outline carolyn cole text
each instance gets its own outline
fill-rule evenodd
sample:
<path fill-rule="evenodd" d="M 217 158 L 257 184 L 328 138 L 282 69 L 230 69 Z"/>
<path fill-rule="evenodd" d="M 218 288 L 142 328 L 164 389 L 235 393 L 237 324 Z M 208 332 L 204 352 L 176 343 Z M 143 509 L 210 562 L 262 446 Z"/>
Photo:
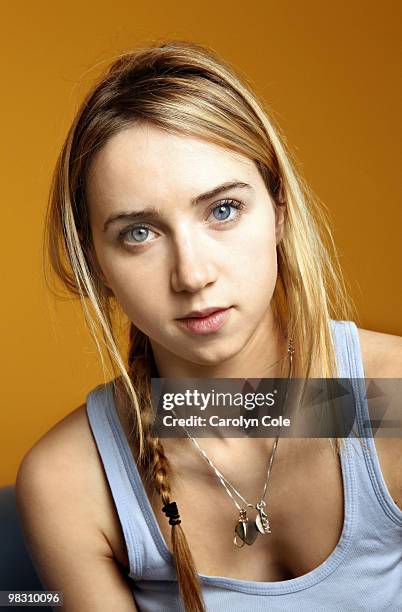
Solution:
<path fill-rule="evenodd" d="M 167 427 L 205 427 L 209 426 L 216 427 L 241 427 L 246 429 L 250 427 L 257 427 L 261 426 L 266 427 L 290 427 L 290 419 L 282 416 L 273 418 L 269 415 L 265 415 L 260 418 L 248 418 L 243 416 L 223 418 L 216 415 L 213 415 L 207 418 L 196 415 L 192 415 L 188 417 L 182 418 L 171 415 L 165 415 L 163 418 L 163 425 Z"/>

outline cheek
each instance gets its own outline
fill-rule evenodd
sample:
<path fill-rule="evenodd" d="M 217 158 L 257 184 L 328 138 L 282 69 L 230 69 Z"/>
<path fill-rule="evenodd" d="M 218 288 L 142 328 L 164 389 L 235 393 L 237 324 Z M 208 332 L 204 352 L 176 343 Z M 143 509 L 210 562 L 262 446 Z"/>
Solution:
<path fill-rule="evenodd" d="M 262 290 L 266 291 L 271 285 L 275 285 L 277 274 L 277 259 L 275 231 L 270 219 L 264 223 L 254 224 L 240 235 L 230 257 L 232 265 L 236 266 L 237 274 L 237 279 L 241 281 L 239 288 L 243 287 L 247 290 L 257 294 Z"/>
<path fill-rule="evenodd" d="M 154 267 L 150 275 L 148 268 L 135 260 L 136 256 L 129 254 L 123 258 L 105 254 L 101 263 L 103 271 L 107 281 L 122 309 L 131 321 L 141 327 L 145 323 L 154 325 L 159 323 L 155 317 L 155 305 L 159 303 L 166 278 L 161 266 Z"/>
<path fill-rule="evenodd" d="M 161 282 L 158 282 L 160 278 L 154 274 L 151 279 L 149 275 L 137 274 L 131 269 L 123 276 L 115 277 L 115 295 L 120 304 L 127 315 L 134 324 L 138 322 L 139 326 L 146 321 L 149 324 L 157 325 L 155 306 L 160 303 L 161 295 Z"/>

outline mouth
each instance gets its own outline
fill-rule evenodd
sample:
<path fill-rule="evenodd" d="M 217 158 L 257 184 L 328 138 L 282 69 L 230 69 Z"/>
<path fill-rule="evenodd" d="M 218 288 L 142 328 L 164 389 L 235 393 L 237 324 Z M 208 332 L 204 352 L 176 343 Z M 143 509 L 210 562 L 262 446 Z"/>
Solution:
<path fill-rule="evenodd" d="M 219 311 L 225 310 L 228 307 L 224 307 L 216 306 L 215 307 L 211 307 L 198 311 L 192 311 L 179 318 L 181 320 L 191 318 L 203 318 L 208 316 L 209 315 Z"/>
<path fill-rule="evenodd" d="M 189 313 L 185 317 L 177 319 L 178 323 L 189 331 L 196 334 L 210 334 L 219 330 L 226 322 L 229 318 L 233 307 L 221 308 L 223 307 L 214 307 L 200 311 L 193 311 Z"/>

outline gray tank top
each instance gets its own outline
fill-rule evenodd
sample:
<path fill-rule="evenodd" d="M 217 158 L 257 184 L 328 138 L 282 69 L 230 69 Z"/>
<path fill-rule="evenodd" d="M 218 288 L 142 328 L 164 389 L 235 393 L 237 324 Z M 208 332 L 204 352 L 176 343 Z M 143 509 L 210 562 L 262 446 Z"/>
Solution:
<path fill-rule="evenodd" d="M 345 445 L 341 453 L 341 462 L 344 492 L 344 520 L 342 533 L 336 547 L 323 563 L 308 573 L 293 579 L 274 582 L 259 582 L 199 574 L 206 606 L 208 612 L 227 610 L 234 612 L 257 611 L 307 612 L 402 612 L 402 512 L 393 500 L 383 478 L 373 438 L 364 438 L 367 446 L 361 445 L 356 437 L 352 435 L 345 439 Z M 139 611 L 148 612 L 183 611 L 172 556 L 165 542 L 145 490 L 114 404 L 112 381 L 94 388 L 86 397 L 88 418 L 103 464 L 122 528 L 128 553 L 129 565 L 128 580 Z M 357 328 L 353 321 L 331 321 L 340 378 L 364 378 L 364 374 Z M 369 417 L 367 402 L 360 386 L 352 380 L 356 404 L 356 427 L 363 433 L 363 424 Z"/>

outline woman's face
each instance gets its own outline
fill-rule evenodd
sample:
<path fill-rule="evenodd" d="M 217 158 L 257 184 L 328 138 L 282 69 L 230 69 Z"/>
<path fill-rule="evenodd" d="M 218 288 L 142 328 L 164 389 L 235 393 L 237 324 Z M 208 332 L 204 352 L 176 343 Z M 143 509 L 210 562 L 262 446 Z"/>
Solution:
<path fill-rule="evenodd" d="M 185 364 L 212 367 L 237 357 L 252 347 L 258 336 L 267 349 L 273 321 L 270 305 L 277 277 L 276 245 L 281 239 L 283 216 L 276 212 L 256 165 L 244 156 L 195 138 L 169 133 L 151 125 L 139 124 L 117 134 L 97 153 L 91 165 L 86 188 L 95 254 L 95 264 L 131 322 L 149 337 L 159 371 L 164 364 Z M 211 307 L 227 309 L 223 324 L 218 328 L 198 322 L 198 333 L 179 320 L 191 311 L 201 311 Z M 218 191 L 221 186 L 230 183 L 239 184 Z"/>

